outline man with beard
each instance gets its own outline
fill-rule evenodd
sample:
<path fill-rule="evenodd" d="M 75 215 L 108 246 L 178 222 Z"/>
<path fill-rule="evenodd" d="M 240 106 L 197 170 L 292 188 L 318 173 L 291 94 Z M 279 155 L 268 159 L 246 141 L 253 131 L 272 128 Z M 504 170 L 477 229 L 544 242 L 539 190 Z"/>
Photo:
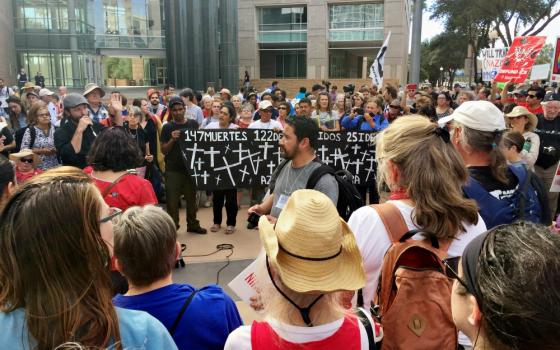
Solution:
<path fill-rule="evenodd" d="M 96 137 L 105 127 L 90 117 L 88 108 L 89 104 L 85 97 L 75 93 L 71 93 L 66 96 L 64 102 L 64 116 L 60 123 L 60 127 L 55 132 L 54 137 L 54 141 L 57 153 L 63 165 L 74 166 L 80 168 L 85 168 L 87 164 L 86 157 Z M 116 94 L 112 94 L 111 99 L 111 105 L 115 113 L 113 123 L 118 126 L 122 126 L 122 101 L 120 96 Z"/>
<path fill-rule="evenodd" d="M 165 105 L 161 104 L 160 101 L 160 96 L 159 92 L 155 89 L 149 89 L 147 92 L 147 96 L 149 100 L 150 104 L 149 105 L 149 109 L 152 114 L 158 116 L 160 116 L 161 112 L 165 109 Z"/>
<path fill-rule="evenodd" d="M 284 165 L 279 167 L 271 177 L 268 194 L 261 204 L 254 205 L 248 210 L 249 214 L 268 215 L 270 220 L 275 221 L 278 217 L 293 191 L 307 188 L 307 183 L 312 173 L 322 165 L 316 161 L 315 151 L 318 145 L 319 130 L 316 122 L 308 118 L 302 117 L 287 118 L 284 131 L 279 143 L 281 155 L 286 161 Z M 338 184 L 335 178 L 329 174 L 325 174 L 318 181 L 314 189 L 327 195 L 336 206 L 338 198 Z"/>

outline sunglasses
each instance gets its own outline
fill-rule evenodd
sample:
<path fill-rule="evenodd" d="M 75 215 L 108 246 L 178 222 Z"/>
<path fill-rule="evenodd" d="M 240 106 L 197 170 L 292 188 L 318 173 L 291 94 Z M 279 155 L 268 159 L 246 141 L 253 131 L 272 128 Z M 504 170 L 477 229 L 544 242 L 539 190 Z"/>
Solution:
<path fill-rule="evenodd" d="M 26 163 L 32 164 L 34 161 L 34 159 L 32 158 L 21 158 L 20 161 Z"/>
<path fill-rule="evenodd" d="M 470 290 L 465 281 L 460 277 L 456 271 L 456 267 L 452 267 L 450 263 L 447 259 L 443 259 L 442 262 L 446 268 L 446 274 L 448 277 L 456 280 L 468 291 Z"/>
<path fill-rule="evenodd" d="M 120 215 L 121 215 L 123 211 L 121 209 L 114 207 L 110 207 L 109 210 L 109 215 L 99 220 L 101 221 L 98 222 L 103 223 L 111 221 L 112 221 Z"/>
<path fill-rule="evenodd" d="M 527 97 L 528 98 L 536 98 L 536 95 L 532 94 L 528 94 Z"/>

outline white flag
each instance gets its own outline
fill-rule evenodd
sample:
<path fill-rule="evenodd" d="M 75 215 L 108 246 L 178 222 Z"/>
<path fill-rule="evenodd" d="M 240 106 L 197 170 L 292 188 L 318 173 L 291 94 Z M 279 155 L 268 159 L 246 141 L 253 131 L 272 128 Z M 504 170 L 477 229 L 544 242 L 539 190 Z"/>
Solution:
<path fill-rule="evenodd" d="M 372 83 L 377 86 L 381 87 L 383 83 L 383 74 L 384 76 L 383 70 L 385 54 L 388 48 L 388 44 L 391 36 L 391 32 L 389 31 L 388 35 L 383 44 L 370 68 L 370 73 L 369 77 L 372 79 Z"/>

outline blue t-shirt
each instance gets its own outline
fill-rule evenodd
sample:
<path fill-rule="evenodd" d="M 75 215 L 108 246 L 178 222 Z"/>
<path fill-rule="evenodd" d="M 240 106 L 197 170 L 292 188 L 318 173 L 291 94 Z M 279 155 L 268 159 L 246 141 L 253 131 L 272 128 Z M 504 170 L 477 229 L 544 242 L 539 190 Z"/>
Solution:
<path fill-rule="evenodd" d="M 373 118 L 375 125 L 373 129 L 362 115 L 357 115 L 352 119 L 348 116 L 344 116 L 340 126 L 344 127 L 346 130 L 367 131 L 381 131 L 388 127 L 389 123 L 387 119 L 382 117 L 381 115 L 377 114 Z"/>
<path fill-rule="evenodd" d="M 228 335 L 234 330 L 243 324 L 236 306 L 232 299 L 217 285 L 209 285 L 199 290 L 184 313 L 173 337 L 179 349 L 223 349 Z M 146 311 L 163 323 L 167 329 L 171 328 L 183 305 L 194 289 L 191 285 L 172 284 L 140 295 L 130 296 L 116 295 L 113 299 L 114 305 L 125 308 Z"/>
<path fill-rule="evenodd" d="M 142 349 L 146 350 L 173 349 L 177 349 L 176 345 L 166 329 L 159 321 L 145 312 L 116 308 L 117 315 L 119 320 L 119 325 L 121 340 L 124 349 Z M 35 344 L 34 341 L 31 348 L 29 345 L 29 334 L 27 328 L 24 309 L 19 308 L 9 313 L 0 312 L 0 349 L 10 350 L 14 349 L 23 349 L 27 350 L 33 348 Z"/>

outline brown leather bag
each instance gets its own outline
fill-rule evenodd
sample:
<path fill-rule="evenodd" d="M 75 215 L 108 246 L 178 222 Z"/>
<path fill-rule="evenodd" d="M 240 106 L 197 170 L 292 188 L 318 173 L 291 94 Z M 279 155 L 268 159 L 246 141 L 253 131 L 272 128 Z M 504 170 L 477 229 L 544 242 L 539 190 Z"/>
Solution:
<path fill-rule="evenodd" d="M 449 242 L 440 248 L 438 240 L 432 235 L 430 239 L 420 240 L 411 239 L 419 230 L 409 231 L 398 208 L 390 203 L 372 206 L 379 214 L 393 243 L 384 256 L 375 302 L 378 307 L 377 312 L 382 325 L 384 334 L 382 346 L 382 350 L 404 349 L 411 350 L 418 349 L 457 350 L 457 330 L 453 322 L 451 310 L 451 296 L 452 280 L 447 277 L 442 259 L 446 258 Z"/>

